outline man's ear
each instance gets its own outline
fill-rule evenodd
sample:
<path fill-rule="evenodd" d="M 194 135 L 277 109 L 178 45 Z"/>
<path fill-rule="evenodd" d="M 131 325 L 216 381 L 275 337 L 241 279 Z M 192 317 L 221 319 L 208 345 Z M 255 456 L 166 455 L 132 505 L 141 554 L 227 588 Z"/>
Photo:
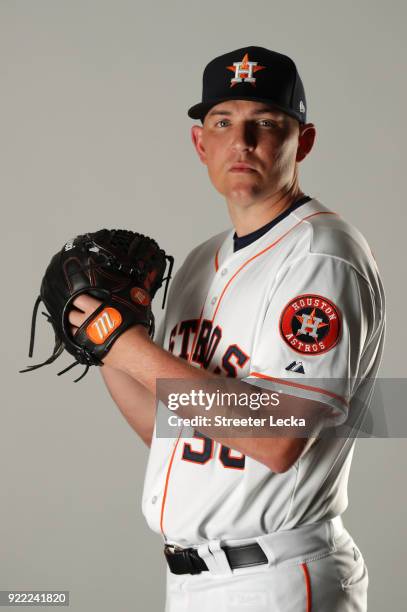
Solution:
<path fill-rule="evenodd" d="M 296 159 L 297 162 L 301 162 L 310 152 L 313 147 L 315 141 L 316 135 L 316 130 L 314 124 L 311 123 L 300 126 L 300 131 L 298 139 L 298 145 Z"/>
<path fill-rule="evenodd" d="M 203 127 L 197 125 L 193 125 L 191 129 L 191 138 L 198 155 L 202 163 L 206 164 L 206 153 L 202 141 Z"/>

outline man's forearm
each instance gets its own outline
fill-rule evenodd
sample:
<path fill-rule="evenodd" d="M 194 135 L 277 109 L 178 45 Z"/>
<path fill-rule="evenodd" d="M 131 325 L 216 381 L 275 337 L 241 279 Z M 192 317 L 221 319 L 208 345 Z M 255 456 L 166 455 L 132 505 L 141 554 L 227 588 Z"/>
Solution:
<path fill-rule="evenodd" d="M 129 375 L 123 371 L 112 368 L 105 364 L 100 369 L 102 377 L 111 396 L 117 405 L 125 419 L 145 443 L 148 446 L 150 446 L 154 427 L 156 399 L 144 386 Z"/>
<path fill-rule="evenodd" d="M 230 389 L 232 384 L 234 391 L 249 394 L 254 391 L 259 392 L 258 388 L 241 381 L 223 378 L 193 366 L 168 352 L 151 342 L 143 328 L 135 327 L 118 339 L 108 355 L 108 360 L 135 380 L 139 382 L 153 394 L 157 394 L 156 379 L 181 379 L 205 387 Z M 295 439 L 290 431 L 288 439 L 281 430 L 281 437 L 274 436 L 258 438 L 250 436 L 240 438 L 238 430 L 226 429 L 220 432 L 211 427 L 203 425 L 196 428 L 201 432 L 224 445 L 241 452 L 263 463 L 275 471 L 286 471 L 301 453 L 307 440 L 307 433 Z M 321 416 L 325 407 L 317 402 L 311 402 L 290 396 L 284 396 L 284 411 L 288 414 L 299 415 L 306 412 L 313 417 Z M 189 405 L 176 410 L 180 417 L 187 418 L 202 414 L 202 410 Z M 230 416 L 230 409 L 217 405 L 216 409 L 218 415 Z M 236 417 L 240 411 L 241 416 L 248 416 L 247 406 L 244 408 L 234 407 L 233 412 Z M 165 402 L 164 396 L 158 398 Z"/>

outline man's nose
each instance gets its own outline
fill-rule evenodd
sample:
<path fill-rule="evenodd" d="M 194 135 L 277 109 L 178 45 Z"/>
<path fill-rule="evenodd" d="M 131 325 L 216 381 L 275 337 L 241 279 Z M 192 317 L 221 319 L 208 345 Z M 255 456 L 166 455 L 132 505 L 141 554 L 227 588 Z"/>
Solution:
<path fill-rule="evenodd" d="M 256 147 L 256 143 L 255 132 L 251 126 L 247 123 L 242 123 L 234 126 L 232 137 L 232 148 L 237 151 L 251 151 Z"/>

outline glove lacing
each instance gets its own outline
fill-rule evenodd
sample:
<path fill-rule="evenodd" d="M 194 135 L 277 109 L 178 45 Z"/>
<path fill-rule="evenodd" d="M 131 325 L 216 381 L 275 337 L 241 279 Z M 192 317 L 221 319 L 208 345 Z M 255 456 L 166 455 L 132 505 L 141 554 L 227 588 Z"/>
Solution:
<path fill-rule="evenodd" d="M 50 357 L 41 363 L 28 366 L 24 369 L 19 371 L 21 373 L 32 371 L 39 368 L 52 363 L 61 355 L 65 348 L 63 343 L 54 330 L 55 338 L 55 342 L 53 351 Z M 31 327 L 29 351 L 29 357 L 32 357 L 34 348 L 36 323 L 39 305 L 43 299 L 39 295 L 35 302 L 33 310 Z M 74 362 L 57 374 L 58 376 L 63 374 L 80 363 L 77 359 Z M 87 373 L 90 366 L 86 364 L 84 372 L 73 382 L 77 382 L 83 378 Z M 47 312 L 42 312 L 42 313 L 50 324 L 52 320 Z"/>

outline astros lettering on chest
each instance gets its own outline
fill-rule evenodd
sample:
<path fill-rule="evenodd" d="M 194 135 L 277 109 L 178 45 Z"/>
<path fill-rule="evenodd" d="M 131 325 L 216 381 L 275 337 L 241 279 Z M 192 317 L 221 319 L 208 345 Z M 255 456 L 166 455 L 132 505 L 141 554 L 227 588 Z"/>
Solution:
<path fill-rule="evenodd" d="M 249 269 L 240 270 L 237 274 L 238 267 L 224 267 L 212 274 L 206 279 L 201 276 L 179 289 L 176 300 L 167 318 L 165 346 L 171 353 L 196 365 L 221 376 L 242 378 L 248 374 L 250 365 L 250 356 L 258 326 L 266 307 L 266 283 L 259 280 L 263 266 L 252 265 Z"/>

